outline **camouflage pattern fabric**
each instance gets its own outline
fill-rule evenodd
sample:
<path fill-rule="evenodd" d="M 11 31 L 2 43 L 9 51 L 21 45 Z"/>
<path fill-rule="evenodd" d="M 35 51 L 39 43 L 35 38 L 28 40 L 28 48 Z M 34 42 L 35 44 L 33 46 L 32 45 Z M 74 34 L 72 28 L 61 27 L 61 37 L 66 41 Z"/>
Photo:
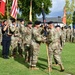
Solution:
<path fill-rule="evenodd" d="M 38 62 L 38 57 L 40 46 L 40 44 L 43 39 L 42 35 L 41 34 L 41 30 L 43 29 L 37 28 L 34 27 L 32 31 L 32 38 L 31 47 L 32 53 L 31 62 L 31 66 L 36 66 L 37 60 Z"/>

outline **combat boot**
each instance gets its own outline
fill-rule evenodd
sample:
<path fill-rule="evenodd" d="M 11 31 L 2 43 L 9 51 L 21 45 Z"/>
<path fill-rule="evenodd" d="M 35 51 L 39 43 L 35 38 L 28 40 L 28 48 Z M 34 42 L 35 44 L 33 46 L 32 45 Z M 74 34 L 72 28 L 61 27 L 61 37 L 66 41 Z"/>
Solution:
<path fill-rule="evenodd" d="M 64 70 L 64 66 L 61 64 L 59 64 L 61 70 L 59 71 L 63 72 Z"/>
<path fill-rule="evenodd" d="M 38 70 L 40 69 L 35 66 L 30 66 L 29 69 L 34 70 Z"/>

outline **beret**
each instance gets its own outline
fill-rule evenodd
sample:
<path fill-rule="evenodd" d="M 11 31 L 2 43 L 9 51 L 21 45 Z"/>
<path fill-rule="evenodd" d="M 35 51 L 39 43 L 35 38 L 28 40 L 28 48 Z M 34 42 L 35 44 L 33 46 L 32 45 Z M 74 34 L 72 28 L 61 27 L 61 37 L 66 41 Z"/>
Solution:
<path fill-rule="evenodd" d="M 35 25 L 37 25 L 41 24 L 41 21 L 35 21 Z"/>
<path fill-rule="evenodd" d="M 28 22 L 28 24 L 32 24 L 32 22 Z"/>
<path fill-rule="evenodd" d="M 60 27 L 60 25 L 56 25 L 55 28 Z"/>
<path fill-rule="evenodd" d="M 24 21 L 24 19 L 20 19 L 20 22 Z"/>
<path fill-rule="evenodd" d="M 53 22 L 54 21 L 49 21 L 48 24 L 52 24 Z"/>

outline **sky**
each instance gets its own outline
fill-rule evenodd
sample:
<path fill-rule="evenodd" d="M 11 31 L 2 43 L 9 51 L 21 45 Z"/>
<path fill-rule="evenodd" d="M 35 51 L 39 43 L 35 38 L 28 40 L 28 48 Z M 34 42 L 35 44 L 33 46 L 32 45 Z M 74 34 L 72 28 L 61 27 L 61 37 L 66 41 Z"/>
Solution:
<path fill-rule="evenodd" d="M 52 12 L 45 16 L 48 17 L 54 17 L 63 16 L 63 9 L 65 4 L 65 0 L 52 0 L 52 8 L 50 9 L 51 11 Z M 38 16 L 41 17 L 42 17 L 42 15 Z"/>

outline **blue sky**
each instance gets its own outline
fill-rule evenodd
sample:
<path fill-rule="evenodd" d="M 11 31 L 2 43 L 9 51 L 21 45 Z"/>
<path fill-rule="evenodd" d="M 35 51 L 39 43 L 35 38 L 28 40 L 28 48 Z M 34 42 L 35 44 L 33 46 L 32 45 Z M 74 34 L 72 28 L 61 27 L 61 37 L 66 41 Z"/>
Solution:
<path fill-rule="evenodd" d="M 65 4 L 65 0 L 52 0 L 52 8 L 50 9 L 51 11 L 51 13 L 45 16 L 48 17 L 52 17 L 63 16 L 63 9 Z M 42 15 L 38 16 L 41 17 L 42 17 Z"/>

